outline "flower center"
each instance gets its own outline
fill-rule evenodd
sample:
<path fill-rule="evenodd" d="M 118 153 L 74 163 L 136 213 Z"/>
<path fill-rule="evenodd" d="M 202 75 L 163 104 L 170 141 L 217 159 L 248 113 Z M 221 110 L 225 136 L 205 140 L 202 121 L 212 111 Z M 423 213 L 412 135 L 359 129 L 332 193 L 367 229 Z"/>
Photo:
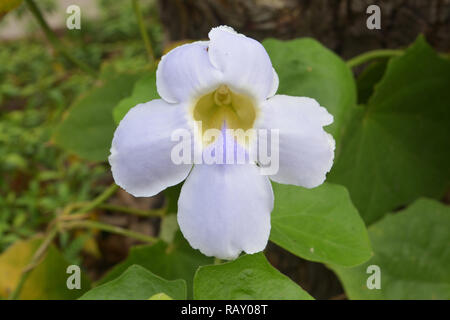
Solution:
<path fill-rule="evenodd" d="M 220 85 L 216 90 L 203 96 L 198 100 L 193 109 L 193 117 L 195 121 L 199 121 L 202 125 L 200 134 L 203 137 L 207 129 L 215 129 L 222 130 L 224 124 L 227 129 L 241 129 L 245 131 L 254 127 L 253 126 L 257 115 L 257 111 L 253 99 L 245 95 L 233 92 L 225 85 Z M 210 143 L 214 141 L 209 141 Z"/>

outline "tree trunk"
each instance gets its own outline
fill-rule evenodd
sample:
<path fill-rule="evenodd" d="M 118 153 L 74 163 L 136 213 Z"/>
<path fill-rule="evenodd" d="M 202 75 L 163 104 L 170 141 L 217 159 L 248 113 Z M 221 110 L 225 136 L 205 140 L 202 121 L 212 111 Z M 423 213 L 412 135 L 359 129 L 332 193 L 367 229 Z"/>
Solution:
<path fill-rule="evenodd" d="M 198 39 L 207 38 L 207 34 L 211 27 L 224 24 L 231 26 L 240 32 L 260 40 L 269 37 L 284 39 L 309 36 L 315 38 L 331 49 L 345 57 L 349 57 L 370 49 L 403 47 L 414 41 L 418 34 L 423 33 L 431 44 L 440 51 L 450 50 L 450 0 L 385 0 L 381 1 L 367 0 L 210 0 L 159 0 L 160 17 L 166 31 L 167 40 Z M 381 30 L 369 30 L 366 26 L 366 21 L 369 16 L 365 11 L 370 4 L 377 4 L 381 10 Z"/>

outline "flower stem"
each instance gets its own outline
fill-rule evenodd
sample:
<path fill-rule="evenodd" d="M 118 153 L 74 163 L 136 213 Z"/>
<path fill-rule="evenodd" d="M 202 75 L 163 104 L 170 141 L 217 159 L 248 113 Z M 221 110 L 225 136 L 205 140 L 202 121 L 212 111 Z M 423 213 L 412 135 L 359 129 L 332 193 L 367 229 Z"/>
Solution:
<path fill-rule="evenodd" d="M 82 62 L 72 55 L 67 50 L 50 28 L 44 18 L 40 10 L 33 0 L 26 0 L 26 3 L 30 11 L 36 19 L 38 23 L 42 29 L 47 38 L 54 48 L 58 52 L 70 61 L 84 71 L 92 75 L 92 76 L 96 76 L 97 72 L 86 64 Z"/>
<path fill-rule="evenodd" d="M 139 0 L 132 0 L 132 3 L 133 7 L 138 23 L 141 35 L 146 49 L 149 61 L 149 62 L 153 67 L 153 65 L 155 61 L 153 49 L 148 35 L 146 27 L 145 27 L 141 9 L 140 7 Z"/>
<path fill-rule="evenodd" d="M 108 232 L 136 239 L 137 240 L 145 242 L 152 243 L 156 242 L 158 239 L 154 237 L 149 236 L 129 230 L 96 221 L 89 221 L 74 221 L 66 222 L 62 223 L 62 227 L 71 229 L 74 228 L 84 228 L 97 229 Z"/>
<path fill-rule="evenodd" d="M 367 62 L 374 59 L 383 58 L 388 58 L 401 55 L 405 52 L 401 50 L 379 49 L 381 50 L 375 50 L 366 52 L 350 59 L 346 63 L 349 68 L 352 68 Z"/>

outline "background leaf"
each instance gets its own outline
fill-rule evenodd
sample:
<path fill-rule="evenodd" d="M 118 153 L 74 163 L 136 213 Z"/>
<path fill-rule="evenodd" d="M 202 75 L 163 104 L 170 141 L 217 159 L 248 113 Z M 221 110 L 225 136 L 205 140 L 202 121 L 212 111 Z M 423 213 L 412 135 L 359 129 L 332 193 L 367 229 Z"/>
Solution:
<path fill-rule="evenodd" d="M 314 189 L 309 189 L 288 185 L 284 185 L 273 183 L 275 202 L 271 220 L 272 226 L 270 240 L 296 255 L 308 260 L 326 263 L 332 263 L 345 266 L 354 266 L 368 260 L 371 256 L 371 249 L 367 231 L 364 223 L 352 203 L 345 187 L 326 183 Z"/>
<path fill-rule="evenodd" d="M 343 284 L 348 297 L 354 299 L 450 299 L 450 233 L 450 207 L 430 199 L 420 199 L 406 209 L 398 213 L 388 215 L 370 227 L 369 232 L 373 248 L 375 253 L 372 259 L 360 266 L 353 268 L 347 268 L 332 266 L 333 270 L 337 273 Z M 371 275 L 366 273 L 368 265 L 379 265 L 381 272 L 381 290 L 374 289 L 369 290 L 366 285 L 367 278 Z"/>
<path fill-rule="evenodd" d="M 54 141 L 59 145 L 85 159 L 93 161 L 105 161 L 108 157 L 115 126 L 112 114 L 112 110 L 121 99 L 130 95 L 134 83 L 138 77 L 137 75 L 123 74 L 107 81 L 100 87 L 95 88 L 72 105 L 67 115 L 60 125 L 56 129 L 54 135 Z"/>
<path fill-rule="evenodd" d="M 387 65 L 389 59 L 381 59 L 383 60 L 375 61 L 370 64 L 358 75 L 356 83 L 357 84 L 358 100 L 358 104 L 363 104 L 367 103 L 369 99 L 372 95 L 376 86 L 382 78 L 385 72 Z"/>
<path fill-rule="evenodd" d="M 135 83 L 131 96 L 121 100 L 118 104 L 113 110 L 113 115 L 115 123 L 118 124 L 130 109 L 139 104 L 147 102 L 154 99 L 158 99 L 159 97 L 156 87 L 156 72 L 152 72 L 144 75 Z"/>
<path fill-rule="evenodd" d="M 287 277 L 271 266 L 262 253 L 250 255 L 244 255 L 233 261 L 223 264 L 200 267 L 195 276 L 194 281 L 194 299 L 200 299 L 230 300 L 245 299 L 265 299 L 308 300 L 313 299 L 309 294 Z"/>
<path fill-rule="evenodd" d="M 68 289 L 66 283 L 71 274 L 66 273 L 67 268 L 70 264 L 64 258 L 60 252 L 51 244 L 43 259 L 31 272 L 23 285 L 19 299 L 33 300 L 76 299 L 90 288 L 90 283 L 85 275 L 81 272 L 81 289 Z M 21 241 L 16 242 L 3 253 L 0 257 L 0 296 L 6 299 L 15 288 L 19 280 L 23 268 L 28 265 L 32 257 L 42 241 L 41 239 L 36 238 L 31 240 Z"/>
<path fill-rule="evenodd" d="M 176 214 L 178 211 L 178 200 L 181 190 L 182 186 L 184 183 L 184 181 L 178 184 L 167 188 L 163 191 L 164 193 L 165 199 L 167 202 L 168 207 L 167 208 L 167 212 Z"/>
<path fill-rule="evenodd" d="M 334 53 L 326 48 L 314 39 L 304 38 L 287 41 L 283 41 L 272 39 L 265 40 L 263 44 L 270 56 L 273 66 L 277 72 L 279 77 L 279 88 L 277 94 L 283 94 L 295 96 L 304 96 L 314 98 L 334 116 L 334 123 L 325 129 L 332 134 L 338 142 L 342 134 L 343 126 L 347 120 L 346 115 L 350 107 L 356 104 L 356 88 L 354 79 L 351 71 L 342 59 Z"/>
<path fill-rule="evenodd" d="M 450 61 L 441 58 L 428 46 L 423 38 L 419 38 L 402 56 L 392 59 L 388 64 L 386 72 L 381 81 L 377 86 L 367 105 L 355 107 L 352 122 L 346 130 L 347 134 L 343 137 L 342 146 L 328 180 L 345 185 L 349 191 L 353 202 L 360 212 L 366 223 L 370 224 L 388 212 L 409 203 L 420 196 L 426 196 L 440 198 L 449 185 L 450 177 L 449 161 L 450 157 L 450 110 L 449 106 L 450 96 Z"/>
<path fill-rule="evenodd" d="M 164 293 L 168 296 L 178 300 L 186 299 L 186 284 L 184 280 L 180 280 L 168 281 L 157 276 L 141 266 L 136 265 L 132 265 L 119 277 L 98 287 L 92 289 L 80 298 L 82 300 L 147 300 L 156 294 Z"/>

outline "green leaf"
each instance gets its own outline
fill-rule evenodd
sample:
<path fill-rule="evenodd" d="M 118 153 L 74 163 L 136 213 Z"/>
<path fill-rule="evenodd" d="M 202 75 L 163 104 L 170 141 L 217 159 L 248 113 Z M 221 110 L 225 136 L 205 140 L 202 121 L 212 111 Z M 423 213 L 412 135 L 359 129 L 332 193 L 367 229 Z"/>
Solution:
<path fill-rule="evenodd" d="M 296 255 L 308 260 L 326 263 L 331 263 L 346 266 L 354 266 L 362 263 L 371 257 L 371 249 L 367 231 L 364 223 L 352 203 L 345 187 L 326 183 L 314 189 L 309 189 L 288 185 L 284 185 L 273 183 L 275 202 L 271 220 L 272 228 L 270 238 L 275 243 Z"/>
<path fill-rule="evenodd" d="M 160 225 L 159 238 L 169 244 L 173 243 L 174 240 L 178 230 L 179 230 L 179 227 L 177 219 L 177 215 L 173 213 L 168 213 L 170 214 L 166 214 L 162 217 Z"/>
<path fill-rule="evenodd" d="M 382 60 L 373 62 L 363 70 L 359 76 L 358 76 L 356 84 L 357 84 L 358 98 L 358 104 L 366 104 L 373 93 L 376 85 L 382 78 L 385 72 L 388 63 L 388 59 L 384 59 Z"/>
<path fill-rule="evenodd" d="M 112 114 L 112 110 L 121 99 L 130 95 L 134 83 L 138 77 L 137 75 L 123 74 L 107 81 L 101 86 L 95 88 L 72 105 L 63 121 L 56 129 L 53 138 L 56 143 L 66 149 L 88 160 L 95 161 L 103 161 L 107 159 L 113 136 L 115 125 Z"/>
<path fill-rule="evenodd" d="M 90 282 L 85 275 L 81 272 L 81 289 L 68 289 L 67 285 L 67 281 L 71 274 L 66 273 L 69 264 L 55 246 L 51 245 L 42 260 L 29 274 L 22 288 L 19 299 L 32 300 L 76 299 L 90 288 Z M 16 242 L 4 252 L 0 257 L 0 297 L 7 298 L 12 291 L 16 288 L 22 271 L 30 262 L 34 254 L 43 241 L 39 238 L 29 240 Z"/>
<path fill-rule="evenodd" d="M 450 166 L 448 165 L 450 157 L 450 110 L 449 106 L 450 96 L 450 61 L 440 58 L 427 44 L 421 36 L 402 56 L 391 59 L 382 80 L 377 86 L 367 105 L 355 107 L 354 116 L 342 140 L 342 146 L 328 180 L 345 185 L 349 191 L 352 199 L 366 223 L 370 224 L 380 218 L 386 213 L 411 202 L 420 196 L 441 197 L 450 183 Z"/>
<path fill-rule="evenodd" d="M 449 248 L 450 240 L 450 207 L 430 199 L 420 199 L 406 209 L 394 214 L 389 214 L 369 228 L 369 233 L 374 251 L 374 257 L 363 265 L 353 268 L 348 268 L 332 266 L 333 270 L 337 273 L 343 284 L 349 299 L 450 299 L 450 252 Z M 381 289 L 367 289 L 367 280 L 374 272 L 366 273 L 367 268 L 370 264 L 379 266 L 381 274 Z"/>
<path fill-rule="evenodd" d="M 271 300 L 281 299 L 286 300 L 308 300 L 313 299 L 310 295 L 299 286 L 287 277 L 271 266 L 262 253 L 241 256 L 237 260 L 223 264 L 200 267 L 197 272 L 194 279 L 194 299 L 201 299 L 228 300 L 248 299 Z"/>
<path fill-rule="evenodd" d="M 138 264 L 156 274 L 166 279 L 172 280 L 177 279 L 185 279 L 189 290 L 189 296 L 191 295 L 193 278 L 196 270 L 199 266 L 213 263 L 213 259 L 205 256 L 198 251 L 191 248 L 187 242 L 178 231 L 174 243 L 170 244 L 160 241 L 152 245 L 144 245 L 131 248 L 128 258 L 124 261 L 116 266 L 101 279 L 98 284 L 102 284 L 115 278 L 118 276 L 131 265 Z"/>
<path fill-rule="evenodd" d="M 120 101 L 117 106 L 113 110 L 113 115 L 115 123 L 118 124 L 130 109 L 139 104 L 147 102 L 154 99 L 158 99 L 159 97 L 156 86 L 156 72 L 146 74 L 142 77 L 135 83 L 132 94 L 128 97 Z"/>
<path fill-rule="evenodd" d="M 346 117 L 350 107 L 356 104 L 356 88 L 354 79 L 351 71 L 342 59 L 315 40 L 307 38 L 288 41 L 283 41 L 272 39 L 265 40 L 263 44 L 269 54 L 273 65 L 279 76 L 279 88 L 277 94 L 283 94 L 295 96 L 304 96 L 314 98 L 334 116 L 334 123 L 326 129 L 339 141 L 342 134 L 343 126 L 347 121 Z"/>
<path fill-rule="evenodd" d="M 132 265 L 121 275 L 117 278 L 100 286 L 94 288 L 89 291 L 80 298 L 82 300 L 147 300 L 156 294 L 163 293 L 177 300 L 186 299 L 186 284 L 184 280 L 176 280 L 170 281 L 160 278 L 141 266 L 136 265 Z"/>
<path fill-rule="evenodd" d="M 181 190 L 182 186 L 184 182 L 179 183 L 179 184 L 169 187 L 163 191 L 164 193 L 165 199 L 167 202 L 167 212 L 170 213 L 177 213 L 178 211 L 178 200 Z"/>

